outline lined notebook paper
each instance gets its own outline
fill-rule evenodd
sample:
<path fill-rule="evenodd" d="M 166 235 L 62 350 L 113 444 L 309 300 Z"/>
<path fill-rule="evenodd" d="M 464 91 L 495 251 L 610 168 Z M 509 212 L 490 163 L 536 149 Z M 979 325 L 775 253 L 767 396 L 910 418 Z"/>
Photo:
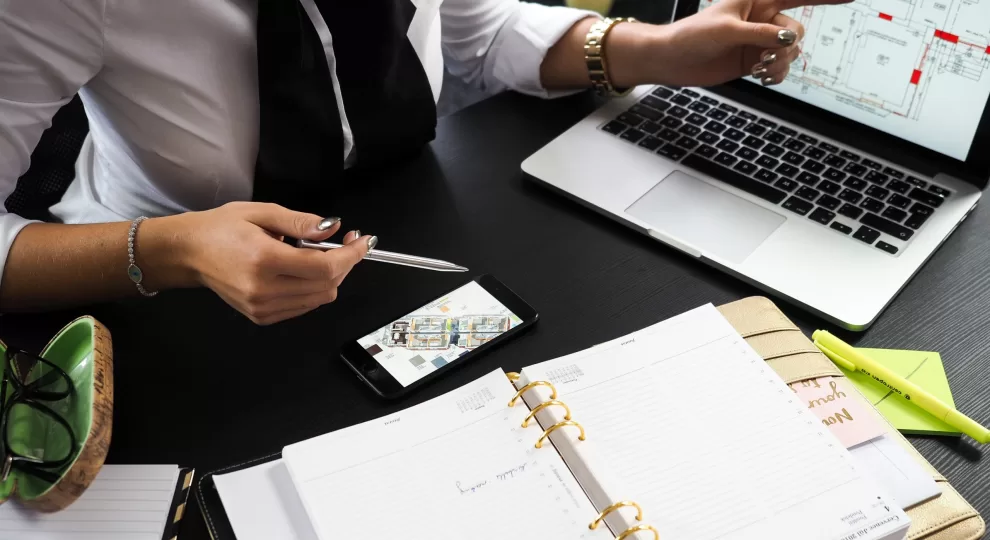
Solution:
<path fill-rule="evenodd" d="M 520 427 L 529 410 L 520 402 L 513 408 L 506 407 L 516 391 L 501 369 L 452 392 L 404 411 L 284 448 L 283 457 L 311 522 L 321 540 L 341 538 L 408 538 L 502 540 L 509 538 L 591 540 L 614 538 L 603 526 L 591 531 L 587 525 L 597 513 L 550 443 L 537 450 L 535 443 L 543 431 L 534 421 L 528 429 Z"/>
<path fill-rule="evenodd" d="M 27 510 L 15 501 L 9 501 L 0 505 L 0 540 L 161 540 L 170 512 L 180 473 L 179 466 L 105 465 L 85 493 L 68 508 L 57 513 L 43 514 Z"/>
<path fill-rule="evenodd" d="M 611 343 L 524 369 L 522 382 L 547 379 L 557 387 L 559 398 L 570 406 L 574 419 L 585 426 L 589 440 L 577 442 L 574 431 L 557 431 L 551 436 L 599 508 L 615 500 L 632 499 L 639 503 L 665 540 L 800 538 L 809 539 L 879 538 L 908 524 L 905 515 L 859 471 L 849 453 L 712 306 L 705 306 Z M 557 407 L 544 409 L 540 420 L 546 425 L 563 419 Z M 549 393 L 539 388 L 540 397 L 533 404 L 549 399 Z"/>

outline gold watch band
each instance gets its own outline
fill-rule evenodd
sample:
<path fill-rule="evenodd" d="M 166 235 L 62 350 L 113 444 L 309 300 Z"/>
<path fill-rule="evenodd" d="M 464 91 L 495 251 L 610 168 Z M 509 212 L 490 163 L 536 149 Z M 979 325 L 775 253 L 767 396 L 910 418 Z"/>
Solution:
<path fill-rule="evenodd" d="M 620 97 L 629 93 L 633 89 L 616 89 L 610 80 L 605 50 L 607 36 L 614 26 L 622 22 L 638 22 L 633 18 L 605 18 L 594 23 L 588 31 L 585 44 L 585 59 L 591 81 L 594 88 L 599 95 Z"/>

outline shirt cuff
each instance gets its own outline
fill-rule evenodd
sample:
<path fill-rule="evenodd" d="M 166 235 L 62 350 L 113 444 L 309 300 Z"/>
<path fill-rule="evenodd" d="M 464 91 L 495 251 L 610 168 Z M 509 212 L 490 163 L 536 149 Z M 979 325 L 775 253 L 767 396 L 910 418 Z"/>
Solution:
<path fill-rule="evenodd" d="M 15 214 L 4 214 L 0 213 L 0 281 L 2 281 L 5 266 L 10 249 L 16 237 L 24 227 L 37 221 L 27 219 Z"/>
<path fill-rule="evenodd" d="M 488 71 L 510 88 L 521 93 L 546 98 L 553 98 L 580 92 L 580 90 L 549 91 L 543 87 L 540 73 L 542 63 L 549 49 L 554 46 L 575 23 L 589 17 L 602 18 L 597 12 L 564 7 L 553 7 L 536 4 L 521 2 L 519 8 L 507 22 L 495 41 L 493 49 L 496 54 L 489 55 L 489 61 L 493 63 Z"/>

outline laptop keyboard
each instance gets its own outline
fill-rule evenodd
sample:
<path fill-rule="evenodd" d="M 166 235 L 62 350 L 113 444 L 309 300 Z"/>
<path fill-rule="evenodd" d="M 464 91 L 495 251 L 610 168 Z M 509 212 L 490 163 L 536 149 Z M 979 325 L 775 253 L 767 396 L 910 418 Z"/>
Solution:
<path fill-rule="evenodd" d="M 658 87 L 599 129 L 630 143 L 682 164 L 851 238 L 896 256 L 951 193 L 948 189 L 786 126 L 689 89 Z"/>

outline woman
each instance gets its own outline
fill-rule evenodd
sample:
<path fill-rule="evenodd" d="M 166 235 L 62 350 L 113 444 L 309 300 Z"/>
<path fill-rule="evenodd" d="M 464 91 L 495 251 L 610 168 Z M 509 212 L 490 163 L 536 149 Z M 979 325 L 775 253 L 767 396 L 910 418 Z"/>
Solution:
<path fill-rule="evenodd" d="M 323 241 L 341 229 L 341 220 L 300 212 L 307 202 L 327 200 L 349 170 L 408 156 L 433 139 L 443 61 L 452 73 L 489 92 L 507 89 L 545 97 L 592 86 L 584 44 L 604 31 L 605 78 L 595 85 L 622 89 L 641 84 L 712 85 L 743 76 L 756 76 L 765 84 L 780 83 L 797 55 L 803 27 L 779 12 L 805 4 L 844 0 L 725 0 L 685 20 L 663 26 L 624 21 L 604 25 L 594 13 L 506 0 L 197 0 L 111 3 L 107 0 L 8 0 L 0 3 L 0 201 L 4 201 L 28 166 L 30 154 L 53 115 L 78 92 L 85 103 L 91 131 L 77 164 L 77 176 L 60 203 L 50 208 L 56 223 L 38 223 L 0 212 L 0 311 L 38 310 L 175 288 L 207 286 L 257 324 L 269 324 L 300 315 L 334 300 L 341 282 L 378 239 L 353 231 L 344 236 L 345 248 L 328 252 L 296 249 L 279 240 L 285 236 Z"/>

